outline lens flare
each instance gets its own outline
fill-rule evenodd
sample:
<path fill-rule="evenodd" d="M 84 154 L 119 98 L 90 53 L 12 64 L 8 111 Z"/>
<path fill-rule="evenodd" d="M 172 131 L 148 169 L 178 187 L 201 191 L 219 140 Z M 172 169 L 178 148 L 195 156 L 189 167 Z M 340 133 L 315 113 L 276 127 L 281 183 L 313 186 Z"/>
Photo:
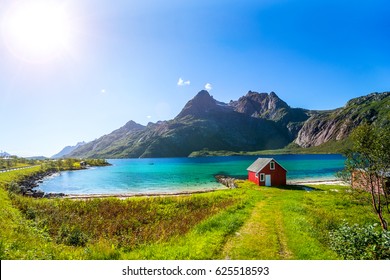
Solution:
<path fill-rule="evenodd" d="M 65 5 L 59 5 L 57 1 L 25 1 L 18 2 L 10 7 L 4 18 L 2 26 L 2 31 L 4 39 L 9 50 L 18 57 L 24 60 L 32 62 L 44 62 L 64 53 L 70 46 L 72 42 L 72 32 L 73 30 L 72 23 Z"/>

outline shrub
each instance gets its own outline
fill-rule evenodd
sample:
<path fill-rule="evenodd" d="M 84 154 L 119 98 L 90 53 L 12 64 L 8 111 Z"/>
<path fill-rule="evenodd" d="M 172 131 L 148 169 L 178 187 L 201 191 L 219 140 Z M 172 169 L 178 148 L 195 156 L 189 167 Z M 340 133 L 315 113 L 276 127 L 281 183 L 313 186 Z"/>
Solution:
<path fill-rule="evenodd" d="M 36 211 L 32 208 L 28 207 L 25 212 L 26 218 L 30 220 L 34 220 L 36 217 Z"/>
<path fill-rule="evenodd" d="M 15 181 L 11 181 L 8 185 L 8 189 L 9 193 L 20 193 L 21 190 L 19 186 Z"/>
<path fill-rule="evenodd" d="M 85 246 L 88 241 L 88 237 L 85 233 L 81 231 L 79 227 L 75 227 L 71 229 L 66 228 L 68 227 L 62 226 L 59 233 L 58 240 L 59 242 L 69 246 L 81 246 L 81 247 Z"/>
<path fill-rule="evenodd" d="M 390 259 L 390 232 L 376 229 L 377 224 L 372 225 L 360 226 L 357 223 L 351 226 L 345 222 L 338 228 L 330 233 L 330 246 L 336 253 L 344 259 L 349 259 L 347 260 L 356 259 L 374 260 L 385 259 Z"/>

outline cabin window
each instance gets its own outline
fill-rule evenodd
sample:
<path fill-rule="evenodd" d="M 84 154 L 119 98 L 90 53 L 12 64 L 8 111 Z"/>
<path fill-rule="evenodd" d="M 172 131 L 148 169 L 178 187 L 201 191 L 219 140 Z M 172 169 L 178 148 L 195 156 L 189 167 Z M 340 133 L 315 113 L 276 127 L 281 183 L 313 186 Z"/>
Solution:
<path fill-rule="evenodd" d="M 262 173 L 260 175 L 260 181 L 263 182 L 265 181 L 265 175 L 266 174 Z"/>
<path fill-rule="evenodd" d="M 275 170 L 275 162 L 271 161 L 270 164 L 270 170 Z"/>

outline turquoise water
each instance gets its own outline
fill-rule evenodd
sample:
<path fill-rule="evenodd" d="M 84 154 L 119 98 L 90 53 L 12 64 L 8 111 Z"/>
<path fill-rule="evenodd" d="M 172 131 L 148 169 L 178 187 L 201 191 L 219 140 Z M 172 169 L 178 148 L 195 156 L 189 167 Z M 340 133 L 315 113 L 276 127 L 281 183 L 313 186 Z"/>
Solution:
<path fill-rule="evenodd" d="M 95 167 L 86 170 L 63 172 L 46 179 L 39 187 L 45 192 L 61 192 L 67 194 L 118 194 L 157 193 L 187 191 L 221 188 L 225 187 L 215 181 L 214 175 L 221 174 L 246 178 L 247 174 L 246 169 L 258 156 L 233 157 L 176 158 L 142 159 L 117 159 L 107 160 L 113 165 L 106 167 Z M 287 177 L 288 182 L 330 180 L 335 179 L 335 173 L 343 168 L 344 158 L 340 155 L 276 155 L 267 157 L 273 157 L 288 170 Z"/>

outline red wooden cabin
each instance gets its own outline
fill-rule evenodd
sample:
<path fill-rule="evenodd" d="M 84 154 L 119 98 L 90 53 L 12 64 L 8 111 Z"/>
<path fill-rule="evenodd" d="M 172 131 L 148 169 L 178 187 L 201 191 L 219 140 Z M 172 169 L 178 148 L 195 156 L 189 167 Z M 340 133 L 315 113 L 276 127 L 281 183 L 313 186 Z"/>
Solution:
<path fill-rule="evenodd" d="M 275 160 L 272 158 L 258 158 L 254 163 L 247 168 L 248 174 L 248 180 L 253 182 L 260 186 L 282 186 L 286 185 L 286 180 L 287 170 L 283 167 Z"/>

